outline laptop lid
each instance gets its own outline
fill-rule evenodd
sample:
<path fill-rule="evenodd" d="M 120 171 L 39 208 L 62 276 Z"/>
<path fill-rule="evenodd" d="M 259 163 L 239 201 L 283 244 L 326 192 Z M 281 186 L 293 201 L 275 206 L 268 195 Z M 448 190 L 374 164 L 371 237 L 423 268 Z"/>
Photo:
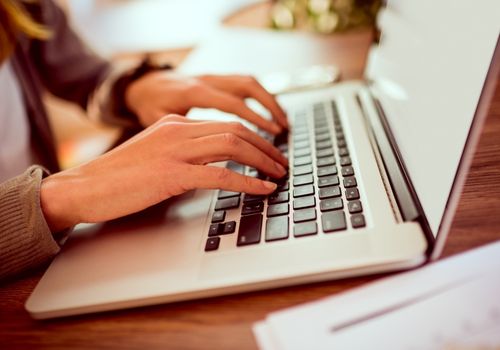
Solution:
<path fill-rule="evenodd" d="M 382 32 L 380 43 L 370 54 L 366 74 L 382 107 L 402 158 L 408 175 L 432 233 L 436 240 L 432 258 L 439 256 L 448 232 L 480 133 L 498 79 L 499 65 L 498 42 L 500 30 L 500 2 L 496 0 L 462 1 L 446 0 L 437 1 L 429 0 L 399 0 L 389 2 L 378 18 Z"/>

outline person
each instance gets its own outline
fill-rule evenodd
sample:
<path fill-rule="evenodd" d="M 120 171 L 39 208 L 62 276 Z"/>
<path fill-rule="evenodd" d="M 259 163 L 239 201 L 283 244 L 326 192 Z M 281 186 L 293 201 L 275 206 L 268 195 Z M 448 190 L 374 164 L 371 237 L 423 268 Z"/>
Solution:
<path fill-rule="evenodd" d="M 1 0 L 0 5 L 0 264 L 0 280 L 40 265 L 55 255 L 60 250 L 60 243 L 75 224 L 106 221 L 133 213 L 193 189 L 222 189 L 253 194 L 269 194 L 276 189 L 275 183 L 242 175 L 227 169 L 209 164 L 229 159 L 256 168 L 274 178 L 284 177 L 288 161 L 273 145 L 240 123 L 190 120 L 183 116 L 193 107 L 214 108 L 234 114 L 275 135 L 288 127 L 286 115 L 273 96 L 251 77 L 206 75 L 193 77 L 181 77 L 173 71 L 144 62 L 134 70 L 120 73 L 110 63 L 90 52 L 71 29 L 64 13 L 52 0 Z M 76 167 L 61 171 L 58 165 L 52 133 L 42 101 L 42 95 L 46 91 L 85 108 L 90 116 L 113 124 L 142 130 L 120 145 L 91 161 Z M 273 119 L 266 119 L 246 106 L 245 98 L 254 98 L 270 111 Z"/>

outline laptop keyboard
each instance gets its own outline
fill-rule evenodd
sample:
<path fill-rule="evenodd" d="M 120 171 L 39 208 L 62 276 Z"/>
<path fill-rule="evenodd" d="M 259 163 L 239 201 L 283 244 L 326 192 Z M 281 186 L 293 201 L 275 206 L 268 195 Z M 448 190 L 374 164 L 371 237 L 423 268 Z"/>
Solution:
<path fill-rule="evenodd" d="M 225 235 L 236 234 L 236 247 L 253 245 L 289 239 L 291 235 L 295 237 L 316 236 L 347 230 L 349 224 L 353 229 L 365 227 L 366 223 L 355 173 L 337 108 L 334 101 L 312 105 L 312 118 L 304 111 L 296 114 L 290 142 L 288 145 L 288 134 L 279 135 L 273 140 L 271 136 L 262 134 L 287 156 L 291 154 L 289 174 L 280 180 L 273 180 L 278 186 L 275 192 L 267 196 L 253 195 L 227 191 L 219 191 L 205 245 L 205 251 L 213 251 L 218 249 L 221 241 Z M 228 166 L 231 170 L 263 179 L 268 179 L 265 175 L 252 168 L 242 166 L 233 162 L 228 162 Z M 226 221 L 227 212 L 236 211 L 238 220 Z"/>

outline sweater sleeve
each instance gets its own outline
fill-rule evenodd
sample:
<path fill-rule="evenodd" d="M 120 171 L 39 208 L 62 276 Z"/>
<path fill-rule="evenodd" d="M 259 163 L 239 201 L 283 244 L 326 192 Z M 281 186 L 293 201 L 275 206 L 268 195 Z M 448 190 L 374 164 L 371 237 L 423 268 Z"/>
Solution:
<path fill-rule="evenodd" d="M 42 178 L 48 174 L 41 166 L 32 166 L 19 176 L 0 184 L 0 280 L 37 266 L 51 258 L 61 249 L 55 240 L 45 220 L 40 204 L 40 187 Z"/>

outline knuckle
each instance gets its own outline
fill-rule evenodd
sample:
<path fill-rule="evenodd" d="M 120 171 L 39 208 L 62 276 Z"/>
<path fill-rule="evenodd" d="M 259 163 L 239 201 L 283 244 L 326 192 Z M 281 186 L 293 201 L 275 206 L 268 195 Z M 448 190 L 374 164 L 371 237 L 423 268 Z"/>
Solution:
<path fill-rule="evenodd" d="M 190 95 L 195 96 L 203 93 L 205 89 L 204 85 L 200 82 L 196 81 L 192 81 L 187 84 L 187 91 Z"/>
<path fill-rule="evenodd" d="M 182 116 L 175 114 L 169 114 L 162 116 L 160 120 L 164 123 L 168 123 L 174 121 L 178 121 L 180 117 L 181 119 L 182 117 Z"/>
<path fill-rule="evenodd" d="M 252 84 L 252 85 L 257 83 L 257 81 L 255 77 L 251 75 L 247 75 L 243 77 L 245 78 L 244 79 L 246 83 L 251 84 Z"/>
<path fill-rule="evenodd" d="M 240 145 L 240 141 L 239 139 L 235 134 L 231 133 L 223 133 L 222 136 L 224 144 L 230 147 L 238 147 L 239 143 Z"/>
<path fill-rule="evenodd" d="M 244 133 L 248 130 L 247 129 L 242 123 L 238 122 L 231 122 L 231 129 L 235 134 L 239 134 Z"/>
<path fill-rule="evenodd" d="M 183 128 L 183 124 L 181 123 L 169 121 L 168 123 L 163 123 L 165 124 L 160 125 L 160 131 L 164 136 L 177 135 L 181 132 Z"/>
<path fill-rule="evenodd" d="M 246 188 L 250 188 L 254 187 L 254 181 L 256 180 L 249 176 L 245 176 L 243 179 L 244 185 Z"/>
<path fill-rule="evenodd" d="M 217 180 L 221 183 L 225 183 L 229 180 L 231 176 L 231 172 L 229 169 L 225 168 L 219 168 L 219 169 L 216 175 L 217 175 Z"/>

